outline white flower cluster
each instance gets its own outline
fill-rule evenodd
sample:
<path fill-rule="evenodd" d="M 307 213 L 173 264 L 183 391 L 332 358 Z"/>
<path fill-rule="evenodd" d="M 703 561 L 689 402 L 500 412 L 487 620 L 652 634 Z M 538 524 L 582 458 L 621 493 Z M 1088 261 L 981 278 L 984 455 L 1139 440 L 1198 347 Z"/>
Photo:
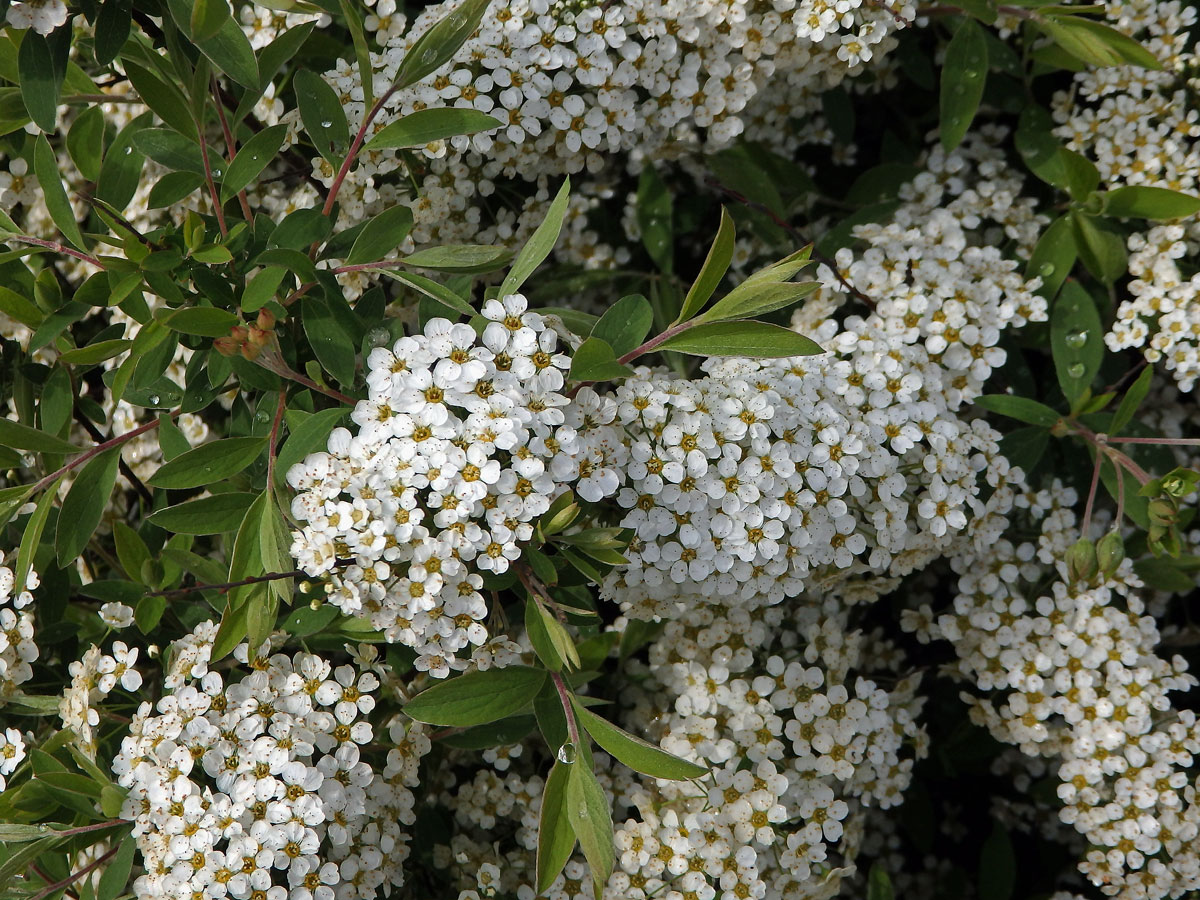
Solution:
<path fill-rule="evenodd" d="M 128 793 L 122 815 L 130 819 L 146 872 L 133 885 L 137 897 L 230 897 L 239 900 L 359 900 L 402 884 L 414 799 L 409 788 L 417 783 L 417 765 L 431 745 L 419 725 L 392 724 L 386 763 L 377 769 L 363 758 L 363 748 L 376 734 L 364 717 L 374 709 L 378 677 L 348 664 L 334 669 L 326 659 L 307 653 L 250 656 L 244 643 L 234 653 L 250 673 L 236 681 L 207 667 L 217 626 L 208 621 L 176 646 L 165 697 L 140 705 L 112 769 Z"/>
<path fill-rule="evenodd" d="M 665 750 L 712 767 L 713 775 L 699 784 L 647 780 L 621 799 L 638 810 L 641 820 L 628 819 L 617 830 L 618 871 L 610 880 L 604 895 L 611 900 L 677 895 L 727 899 L 754 897 L 818 898 L 836 895 L 858 852 L 866 807 L 897 805 L 910 780 L 913 760 L 926 754 L 926 738 L 916 722 L 923 701 L 915 696 L 920 677 L 902 677 L 896 668 L 883 673 L 895 685 L 888 691 L 859 673 L 870 660 L 878 667 L 889 651 L 851 628 L 849 607 L 829 599 L 822 614 L 819 604 L 737 610 L 711 605 L 696 606 L 668 624 L 649 650 L 648 680 L 636 679 L 624 698 L 632 722 L 649 723 Z"/>
<path fill-rule="evenodd" d="M 1112 25 L 1137 39 L 1163 63 L 1162 70 L 1128 66 L 1086 70 L 1076 76 L 1071 90 L 1056 97 L 1057 134 L 1072 148 L 1094 160 L 1105 186 L 1146 185 L 1195 194 L 1200 186 L 1200 126 L 1190 96 L 1195 87 L 1194 26 L 1197 20 L 1196 6 L 1176 0 L 1136 0 L 1106 4 Z M 1200 279 L 1184 274 L 1180 259 L 1195 256 L 1200 248 L 1200 224 L 1192 217 L 1181 224 L 1157 225 L 1130 237 L 1130 297 L 1119 304 L 1116 319 L 1106 340 L 1110 349 L 1142 348 L 1147 361 L 1164 364 L 1185 391 L 1191 390 L 1200 374 Z"/>
<path fill-rule="evenodd" d="M 63 726 L 73 731 L 76 745 L 91 759 L 95 759 L 97 750 L 97 729 L 101 721 L 96 705 L 118 686 L 127 691 L 136 691 L 142 685 L 142 676 L 134 667 L 139 654 L 138 648 L 129 648 L 124 642 L 115 641 L 110 655 L 103 653 L 98 646 L 92 645 L 79 660 L 73 661 L 68 666 L 71 682 L 60 700 L 59 709 Z"/>
<path fill-rule="evenodd" d="M 37 573 L 30 568 L 23 589 L 15 598 L 12 593 L 16 583 L 14 572 L 8 566 L 0 565 L 0 707 L 17 692 L 20 685 L 28 681 L 32 676 L 31 663 L 39 658 L 39 649 L 34 640 L 34 617 L 30 607 L 33 602 L 32 592 L 40 585 Z M 4 563 L 4 556 L 0 553 L 0 563 Z"/>
<path fill-rule="evenodd" d="M 616 390 L 617 419 L 631 442 L 618 503 L 629 511 L 620 523 L 636 532 L 629 565 L 610 574 L 603 593 L 636 618 L 671 617 L 697 599 L 732 604 L 776 603 L 810 589 L 830 590 L 853 576 L 872 575 L 871 583 L 850 588 L 875 597 L 946 551 L 971 516 L 981 514 L 979 475 L 995 488 L 1006 482 L 1008 464 L 998 453 L 998 434 L 981 420 L 965 421 L 957 411 L 981 392 L 984 380 L 1006 355 L 997 345 L 1002 329 L 1047 317 L 1045 302 L 997 250 L 970 244 L 986 218 L 1026 235 L 1032 216 L 1001 174 L 996 152 L 980 141 L 950 158 L 935 150 L 928 171 L 904 190 L 909 199 L 887 226 L 863 226 L 856 233 L 871 246 L 857 262 L 848 251 L 837 254 L 842 279 L 876 303 L 869 316 L 848 316 L 840 326 L 828 317 L 846 296 L 845 285 L 823 270 L 825 289 L 796 314 L 797 327 L 834 351 L 823 357 L 757 362 L 738 360 L 705 363 L 706 377 L 691 381 L 643 369 Z"/>
<path fill-rule="evenodd" d="M 964 696 L 971 704 L 972 718 L 999 739 L 1019 746 L 1025 753 L 1058 759 L 1060 818 L 1084 836 L 1089 847 L 1079 869 L 1109 896 L 1157 900 L 1200 888 L 1200 806 L 1195 799 L 1194 756 L 1200 752 L 1200 724 L 1192 710 L 1174 708 L 1167 695 L 1196 685 L 1181 656 L 1167 660 L 1154 653 L 1160 637 L 1155 617 L 1147 616 L 1130 560 L 1124 560 L 1112 575 L 1072 583 L 1063 560 L 1078 534 L 1074 512 L 1076 493 L 1057 484 L 1050 490 L 1020 494 L 1016 503 L 1042 531 L 1036 541 L 999 540 L 990 526 L 973 535 L 970 547 L 951 561 L 960 578 L 952 612 L 919 626 L 920 614 L 908 620 L 922 638 L 943 637 L 955 644 L 960 675 L 990 694 L 983 697 Z M 1048 591 L 1033 589 L 1051 579 Z"/>
<path fill-rule="evenodd" d="M 571 360 L 559 350 L 559 335 L 542 316 L 527 312 L 525 297 L 512 295 L 485 303 L 483 314 L 488 321 L 481 337 L 469 326 L 435 318 L 426 323 L 423 334 L 400 338 L 391 349 L 375 348 L 368 357 L 368 398 L 357 405 L 352 416 L 359 433 L 335 429 L 326 452 L 314 454 L 288 472 L 289 483 L 298 491 L 291 510 L 304 529 L 296 535 L 291 552 L 304 572 L 329 576 L 328 601 L 346 613 L 364 616 L 390 639 L 416 649 L 418 667 L 442 677 L 467 664 L 455 655 L 488 639 L 482 573 L 505 573 L 533 533 L 533 522 L 569 484 L 586 499 L 598 500 L 616 490 L 620 439 L 610 426 L 615 408 L 585 389 L 572 402 L 561 392 Z"/>
<path fill-rule="evenodd" d="M 627 0 L 621 2 L 520 0 L 491 3 L 478 30 L 436 75 L 394 94 L 373 127 L 378 131 L 395 117 L 426 108 L 453 107 L 480 110 L 500 120 L 501 128 L 482 134 L 431 144 L 422 151 L 429 164 L 415 208 L 419 232 L 427 227 L 440 242 L 479 232 L 479 211 L 474 194 L 490 194 L 496 178 L 517 177 L 533 181 L 548 174 L 600 170 L 613 153 L 635 153 L 639 159 L 727 145 L 751 123 L 762 123 L 755 132 L 774 140 L 791 131 L 787 120 L 820 117 L 822 93 L 895 45 L 892 33 L 915 19 L 916 5 L 908 0 L 777 0 L 769 4 L 707 0 Z M 396 36 L 403 17 L 373 16 L 382 52 L 372 55 L 375 96 L 387 89 L 413 44 L 440 19 L 454 15 L 458 0 L 425 6 L 402 37 Z M 381 201 L 395 202 L 393 190 L 376 182 L 404 164 L 399 153 L 371 151 L 345 182 L 340 195 L 345 213 L 357 219 Z M 326 76 L 340 96 L 354 130 L 365 115 L 363 91 L 354 61 L 346 60 Z M 328 185 L 336 173 L 318 159 L 313 174 Z"/>

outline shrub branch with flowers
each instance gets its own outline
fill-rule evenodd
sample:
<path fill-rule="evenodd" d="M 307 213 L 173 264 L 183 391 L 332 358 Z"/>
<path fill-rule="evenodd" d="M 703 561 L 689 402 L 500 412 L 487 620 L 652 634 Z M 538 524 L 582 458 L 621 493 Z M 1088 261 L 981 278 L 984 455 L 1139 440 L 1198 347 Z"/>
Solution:
<path fill-rule="evenodd" d="M 7 900 L 426 900 L 708 900 L 941 897 L 1161 900 L 1200 892 L 1200 729 L 1195 712 L 1200 464 L 1200 119 L 1196 8 L 1179 0 L 1083 3 L 880 0 L 270 0 L 0 0 L 0 898 Z"/>

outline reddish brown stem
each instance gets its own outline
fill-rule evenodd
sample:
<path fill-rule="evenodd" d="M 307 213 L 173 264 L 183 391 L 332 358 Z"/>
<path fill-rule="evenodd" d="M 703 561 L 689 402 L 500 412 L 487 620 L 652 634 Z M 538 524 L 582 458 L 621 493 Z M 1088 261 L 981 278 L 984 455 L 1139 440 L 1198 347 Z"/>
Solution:
<path fill-rule="evenodd" d="M 104 269 L 104 264 L 97 258 L 68 247 L 60 243 L 41 239 L 26 235 L 8 234 L 0 238 L 4 241 L 14 241 L 43 248 L 64 254 Z"/>
<path fill-rule="evenodd" d="M 220 94 L 218 80 L 213 75 L 212 82 L 216 109 L 227 147 L 229 163 L 233 161 L 236 154 L 236 141 L 227 120 Z M 245 220 L 249 223 L 254 218 L 249 205 L 245 190 L 240 190 L 237 195 Z"/>
<path fill-rule="evenodd" d="M 219 227 L 223 237 L 228 236 L 228 230 L 224 215 L 223 209 L 213 176 L 202 123 L 197 120 L 196 125 L 200 138 L 200 147 L 205 178 L 211 197 Z"/>
<path fill-rule="evenodd" d="M 571 700 L 569 691 L 562 676 L 556 672 L 548 672 L 554 683 L 567 720 L 569 734 L 571 742 L 578 748 L 580 741 L 580 735 Z"/>
<path fill-rule="evenodd" d="M 231 582 L 211 584 L 199 584 L 173 589 L 147 592 L 145 596 L 174 596 L 207 590 L 215 590 L 223 592 L 236 587 L 290 578 L 308 578 L 307 573 L 301 570 L 294 570 L 289 572 L 271 573 Z"/>
<path fill-rule="evenodd" d="M 131 431 L 110 439 L 89 449 L 54 472 L 44 477 L 34 484 L 33 491 L 37 492 L 51 483 L 65 473 L 74 469 L 107 450 L 120 445 L 140 435 L 157 428 L 160 420 L 156 419 Z M 170 414 L 172 418 L 177 417 L 181 411 L 177 410 Z"/>
<path fill-rule="evenodd" d="M 276 462 L 276 443 L 282 418 L 286 407 L 286 392 L 281 389 L 269 438 L 268 449 L 268 476 L 267 480 L 268 490 L 273 490 L 274 482 L 274 474 Z"/>
<path fill-rule="evenodd" d="M 30 900 L 40 900 L 68 887 L 75 882 L 106 862 L 120 850 L 120 843 L 101 856 L 80 870 L 53 884 L 48 885 L 32 897 Z"/>

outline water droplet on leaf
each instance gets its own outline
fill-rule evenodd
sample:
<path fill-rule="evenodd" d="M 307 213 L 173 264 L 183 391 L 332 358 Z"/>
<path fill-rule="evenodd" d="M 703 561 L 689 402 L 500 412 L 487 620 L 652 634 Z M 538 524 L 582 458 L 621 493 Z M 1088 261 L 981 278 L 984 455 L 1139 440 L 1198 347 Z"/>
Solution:
<path fill-rule="evenodd" d="M 148 399 L 151 405 L 157 405 L 160 400 L 159 396 L 156 394 L 151 394 Z"/>
<path fill-rule="evenodd" d="M 577 750 L 576 746 L 573 742 L 567 741 L 561 745 L 556 754 L 558 761 L 568 765 L 574 763 L 577 757 Z"/>
<path fill-rule="evenodd" d="M 1054 264 L 1049 262 L 1044 262 L 1039 268 L 1039 274 L 1047 277 L 1053 274 L 1056 268 Z"/>
<path fill-rule="evenodd" d="M 1086 373 L 1086 366 L 1082 363 L 1078 362 L 1069 366 L 1067 370 L 1068 375 L 1072 378 L 1080 378 Z"/>
<path fill-rule="evenodd" d="M 390 340 L 390 332 L 385 326 L 376 326 L 368 331 L 367 336 L 367 343 L 372 347 L 383 347 L 387 345 Z"/>
<path fill-rule="evenodd" d="M 1076 349 L 1082 348 L 1086 343 L 1088 339 L 1088 332 L 1083 330 L 1069 333 L 1065 339 L 1066 346 Z"/>
<path fill-rule="evenodd" d="M 319 124 L 323 128 L 331 128 L 333 124 L 331 120 L 324 120 Z"/>

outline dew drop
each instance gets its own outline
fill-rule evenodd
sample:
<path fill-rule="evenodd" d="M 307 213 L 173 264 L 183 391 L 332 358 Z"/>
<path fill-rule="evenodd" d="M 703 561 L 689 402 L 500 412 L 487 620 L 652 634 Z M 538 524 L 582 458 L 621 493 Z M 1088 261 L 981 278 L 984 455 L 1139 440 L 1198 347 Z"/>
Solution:
<path fill-rule="evenodd" d="M 134 149 L 130 146 L 126 146 L 123 151 L 124 155 L 131 155 Z"/>
<path fill-rule="evenodd" d="M 421 57 L 421 63 L 429 63 L 436 59 L 437 53 L 435 49 L 429 48 L 424 51 Z"/>
<path fill-rule="evenodd" d="M 331 128 L 333 124 L 331 120 L 324 120 L 319 124 L 323 128 Z"/>
<path fill-rule="evenodd" d="M 1088 339 L 1088 332 L 1082 330 L 1069 333 L 1065 339 L 1066 346 L 1076 349 L 1082 348 L 1086 343 Z"/>
<path fill-rule="evenodd" d="M 556 754 L 558 761 L 568 765 L 574 763 L 577 757 L 577 750 L 576 746 L 573 742 L 567 741 L 561 745 Z"/>
<path fill-rule="evenodd" d="M 221 169 L 213 169 L 212 173 L 214 177 L 218 177 L 222 176 L 223 172 Z"/>
<path fill-rule="evenodd" d="M 1053 274 L 1056 268 L 1054 264 L 1049 262 L 1044 262 L 1039 268 L 1039 274 L 1047 277 Z"/>
<path fill-rule="evenodd" d="M 1086 373 L 1086 368 L 1084 364 L 1080 362 L 1069 365 L 1067 372 L 1071 378 L 1080 378 Z"/>
<path fill-rule="evenodd" d="M 367 341 L 370 347 L 383 347 L 387 345 L 390 340 L 390 332 L 385 326 L 376 326 L 368 331 L 367 336 Z"/>
<path fill-rule="evenodd" d="M 160 397 L 155 394 L 151 394 L 148 399 L 151 405 L 156 405 L 160 402 Z"/>

